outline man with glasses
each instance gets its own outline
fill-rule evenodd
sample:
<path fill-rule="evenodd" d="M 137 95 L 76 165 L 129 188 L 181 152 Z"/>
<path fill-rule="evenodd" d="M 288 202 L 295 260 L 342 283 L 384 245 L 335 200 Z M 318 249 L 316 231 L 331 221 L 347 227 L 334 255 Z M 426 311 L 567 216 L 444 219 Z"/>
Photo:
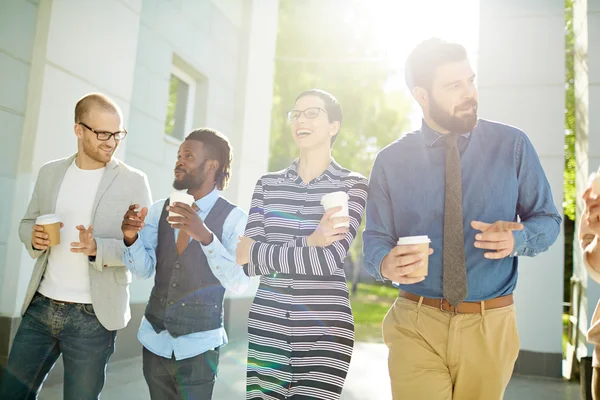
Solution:
<path fill-rule="evenodd" d="M 115 151 L 128 132 L 122 128 L 122 115 L 118 106 L 103 94 L 93 93 L 82 97 L 76 104 L 74 132 L 77 138 L 78 152 L 67 158 L 49 162 L 40 169 L 32 197 L 19 229 L 20 238 L 31 256 L 37 260 L 26 295 L 22 311 L 23 317 L 13 343 L 0 388 L 0 399 L 35 399 L 43 382 L 58 358 L 62 353 L 64 364 L 64 399 L 97 399 L 104 385 L 106 364 L 114 351 L 116 330 L 124 328 L 130 319 L 129 296 L 128 286 L 132 277 L 122 261 L 125 246 L 120 228 L 123 209 L 131 206 L 146 207 L 151 203 L 150 192 L 145 175 L 113 157 Z M 36 224 L 36 218 L 46 214 L 54 214 L 61 220 L 60 243 L 50 247 L 49 237 L 42 226 Z"/>

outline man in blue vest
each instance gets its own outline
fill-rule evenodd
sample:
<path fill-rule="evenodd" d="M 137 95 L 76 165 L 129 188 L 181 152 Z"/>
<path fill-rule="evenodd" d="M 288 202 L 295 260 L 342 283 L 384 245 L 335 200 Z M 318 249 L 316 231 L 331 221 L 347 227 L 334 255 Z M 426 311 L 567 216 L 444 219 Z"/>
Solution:
<path fill-rule="evenodd" d="M 234 260 L 239 236 L 243 234 L 248 217 L 243 211 L 220 196 L 218 191 L 226 188 L 230 179 L 232 154 L 228 139 L 216 130 L 202 128 L 189 134 L 179 148 L 173 186 L 177 190 L 186 190 L 195 200 L 191 206 L 178 202 L 170 203 L 169 199 L 158 201 L 148 209 L 133 204 L 124 216 L 122 227 L 126 248 L 124 259 L 126 266 L 140 278 L 148 278 L 155 272 L 155 283 L 137 337 L 143 345 L 143 371 L 152 399 L 211 399 L 218 365 L 219 348 L 228 342 L 223 323 L 223 301 L 226 288 L 238 293 L 246 290 L 249 280 Z M 181 216 L 169 216 L 170 211 Z"/>

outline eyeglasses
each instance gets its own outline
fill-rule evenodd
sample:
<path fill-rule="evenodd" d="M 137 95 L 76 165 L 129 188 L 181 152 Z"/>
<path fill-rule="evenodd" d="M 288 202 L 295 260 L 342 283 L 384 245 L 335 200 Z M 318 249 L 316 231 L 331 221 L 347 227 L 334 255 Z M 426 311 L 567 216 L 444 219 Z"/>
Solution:
<path fill-rule="evenodd" d="M 128 132 L 124 129 L 125 130 L 112 133 L 114 132 L 101 131 L 97 131 L 93 129 L 86 124 L 82 122 L 78 122 L 78 124 L 84 127 L 94 133 L 99 141 L 106 141 L 110 140 L 110 138 L 114 136 L 115 140 L 122 140 L 126 137 L 127 133 Z"/>
<path fill-rule="evenodd" d="M 319 107 L 310 107 L 303 111 L 297 110 L 292 110 L 287 113 L 287 117 L 289 121 L 292 121 L 297 119 L 303 114 L 308 119 L 313 119 L 317 117 L 321 111 L 327 114 L 327 112 L 323 109 Z"/>

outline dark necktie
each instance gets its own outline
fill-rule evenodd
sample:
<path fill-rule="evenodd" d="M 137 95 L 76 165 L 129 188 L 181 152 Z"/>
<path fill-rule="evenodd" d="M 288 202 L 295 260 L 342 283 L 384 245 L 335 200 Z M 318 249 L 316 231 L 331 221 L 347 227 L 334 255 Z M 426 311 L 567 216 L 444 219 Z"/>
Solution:
<path fill-rule="evenodd" d="M 444 228 L 443 235 L 443 297 L 451 304 L 456 307 L 466 298 L 467 292 L 466 267 L 464 241 L 462 204 L 462 187 L 460 161 L 460 155 L 457 143 L 459 134 L 449 134 L 445 136 L 446 153 Z"/>

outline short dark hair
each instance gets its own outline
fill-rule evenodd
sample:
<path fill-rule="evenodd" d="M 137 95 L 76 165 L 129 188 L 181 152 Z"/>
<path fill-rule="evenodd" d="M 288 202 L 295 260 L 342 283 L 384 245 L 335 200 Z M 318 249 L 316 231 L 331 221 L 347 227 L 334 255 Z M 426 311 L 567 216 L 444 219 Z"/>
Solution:
<path fill-rule="evenodd" d="M 448 42 L 438 38 L 431 38 L 422 42 L 414 48 L 407 59 L 405 67 L 405 77 L 407 85 L 410 91 L 415 87 L 422 87 L 430 90 L 435 71 L 438 67 L 446 63 L 462 61 L 467 59 L 467 53 L 465 48 L 461 45 L 457 43 Z"/>
<path fill-rule="evenodd" d="M 104 111 L 113 112 L 117 114 L 122 118 L 122 113 L 120 107 L 111 99 L 107 96 L 101 93 L 89 93 L 78 100 L 75 107 L 74 118 L 75 123 L 81 122 L 89 113 L 91 109 L 98 108 Z"/>
<path fill-rule="evenodd" d="M 336 121 L 340 122 L 340 130 L 343 119 L 343 114 L 341 106 L 336 98 L 330 93 L 326 91 L 319 89 L 310 89 L 304 91 L 297 96 L 294 102 L 295 103 L 301 98 L 307 96 L 315 96 L 320 98 L 324 101 L 325 109 L 327 113 L 329 122 L 332 123 Z M 331 145 L 333 145 L 339 133 L 339 129 L 335 136 L 331 137 Z"/>
<path fill-rule="evenodd" d="M 218 190 L 222 190 L 226 189 L 231 177 L 231 165 L 233 158 L 231 146 L 227 137 L 217 130 L 209 128 L 200 128 L 191 132 L 184 140 L 196 140 L 202 142 L 207 151 L 208 156 L 213 160 L 217 160 L 219 163 L 219 167 L 215 174 L 215 184 Z"/>

